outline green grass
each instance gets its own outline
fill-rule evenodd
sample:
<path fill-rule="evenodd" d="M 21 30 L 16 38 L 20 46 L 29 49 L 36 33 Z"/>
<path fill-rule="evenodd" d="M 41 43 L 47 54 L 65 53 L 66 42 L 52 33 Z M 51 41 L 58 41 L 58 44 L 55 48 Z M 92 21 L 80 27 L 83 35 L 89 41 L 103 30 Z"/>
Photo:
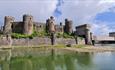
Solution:
<path fill-rule="evenodd" d="M 74 47 L 79 48 L 83 48 L 88 46 L 85 45 L 75 45 Z"/>

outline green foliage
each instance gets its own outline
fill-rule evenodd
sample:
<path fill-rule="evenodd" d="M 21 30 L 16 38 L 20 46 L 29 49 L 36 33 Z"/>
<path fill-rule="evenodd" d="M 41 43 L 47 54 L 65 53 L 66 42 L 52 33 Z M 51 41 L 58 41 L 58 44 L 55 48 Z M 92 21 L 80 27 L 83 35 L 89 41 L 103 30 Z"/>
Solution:
<path fill-rule="evenodd" d="M 76 45 L 76 48 L 82 48 L 87 46 L 80 44 L 82 45 Z"/>
<path fill-rule="evenodd" d="M 12 33 L 11 37 L 12 35 L 12 38 L 20 39 L 21 38 L 28 38 L 33 39 L 35 37 L 44 37 L 49 36 L 51 35 L 43 31 L 39 32 L 34 31 L 31 35 L 22 34 L 18 33 Z"/>
<path fill-rule="evenodd" d="M 71 34 L 63 33 L 63 38 L 73 38 L 75 37 Z"/>
<path fill-rule="evenodd" d="M 56 33 L 56 37 L 59 38 L 74 38 L 74 36 L 75 35 L 66 33 L 62 33 L 58 32 L 60 33 Z"/>
<path fill-rule="evenodd" d="M 37 36 L 40 37 L 45 37 L 48 36 L 46 37 L 50 36 L 50 34 L 46 32 L 42 31 L 41 32 L 37 32 Z"/>
<path fill-rule="evenodd" d="M 62 38 L 63 37 L 63 33 L 59 33 L 61 32 L 57 33 L 56 34 L 57 39 L 58 38 Z"/>
<path fill-rule="evenodd" d="M 83 40 L 83 37 L 78 37 L 82 40 Z"/>
<path fill-rule="evenodd" d="M 12 33 L 11 37 L 12 35 L 12 38 L 20 39 L 18 38 L 32 38 L 32 35 L 28 35 L 16 33 Z"/>

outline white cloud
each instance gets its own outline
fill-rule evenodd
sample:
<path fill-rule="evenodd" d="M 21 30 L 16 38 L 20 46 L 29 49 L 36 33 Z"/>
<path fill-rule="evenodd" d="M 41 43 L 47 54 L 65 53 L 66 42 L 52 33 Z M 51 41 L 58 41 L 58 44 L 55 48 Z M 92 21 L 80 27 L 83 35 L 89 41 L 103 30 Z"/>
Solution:
<path fill-rule="evenodd" d="M 99 3 L 103 0 L 73 0 L 75 1 L 71 0 L 73 1 L 69 0 L 64 0 L 64 4 L 63 5 L 62 4 L 60 8 L 63 14 L 62 14 L 61 18 L 66 17 L 73 19 L 74 19 L 75 22 L 76 21 L 78 23 L 82 24 L 80 23 L 86 23 L 93 19 L 98 13 L 101 13 L 108 10 L 108 8 L 109 8 L 115 5 L 115 2 L 112 2 L 112 3 L 108 1 L 110 3 L 105 2 L 107 3 Z M 75 20 L 77 20 L 79 21 L 77 21 Z"/>
<path fill-rule="evenodd" d="M 111 33 L 112 29 L 107 26 L 108 25 L 101 23 L 103 24 L 98 24 L 94 23 L 96 24 L 92 24 L 92 31 L 94 35 L 108 35 L 110 31 Z"/>
<path fill-rule="evenodd" d="M 74 24 L 74 26 L 81 24 L 90 23 L 90 24 L 94 24 L 96 26 L 94 32 L 96 29 L 100 29 L 102 27 L 102 32 L 105 31 L 105 34 L 107 32 L 109 28 L 106 24 L 107 23 L 101 23 L 97 24 L 94 22 L 93 21 L 96 15 L 103 12 L 108 11 L 108 8 L 110 8 L 114 6 L 115 6 L 115 1 L 113 0 L 63 0 L 64 3 L 59 6 L 58 6 L 58 10 L 62 13 L 60 17 L 56 18 L 57 21 L 64 21 L 64 18 L 68 18 L 73 20 Z M 1 0 L 0 3 L 0 21 L 3 21 L 3 17 L 6 15 L 10 15 L 15 17 L 16 19 L 20 20 L 22 19 L 22 15 L 26 13 L 29 13 L 33 15 L 36 21 L 42 21 L 46 22 L 45 21 L 49 16 L 53 15 L 54 12 L 57 7 L 57 6 L 56 6 L 59 0 Z M 103 28 L 102 26 L 99 25 L 103 25 Z"/>
<path fill-rule="evenodd" d="M 25 14 L 32 14 L 34 17 L 36 21 L 45 21 L 46 19 L 47 18 L 52 15 L 54 15 L 51 13 L 53 13 L 56 7 L 57 1 L 58 0 L 9 0 L 11 1 L 7 0 L 3 0 L 5 1 L 0 1 L 0 19 L 3 19 L 3 18 L 5 15 L 9 15 L 14 16 L 17 20 L 21 20 L 22 19 L 22 15 Z M 1 20 L 2 21 L 4 20 Z"/>
<path fill-rule="evenodd" d="M 104 22 L 100 23 L 97 25 L 98 24 L 94 22 L 94 19 L 97 14 L 102 13 L 110 10 L 108 9 L 114 6 L 115 6 L 115 1 L 113 0 L 64 0 L 64 4 L 60 6 L 60 11 L 61 9 L 62 14 L 59 19 L 62 19 L 67 17 L 73 20 L 74 24 L 74 26 L 77 25 L 81 24 L 85 24 L 87 23 L 96 25 L 99 27 L 95 27 L 95 30 L 93 29 L 96 35 L 96 33 L 100 34 L 98 33 L 102 34 L 106 34 L 110 31 L 108 26 Z M 95 32 L 100 29 L 101 29 L 101 32 Z"/>

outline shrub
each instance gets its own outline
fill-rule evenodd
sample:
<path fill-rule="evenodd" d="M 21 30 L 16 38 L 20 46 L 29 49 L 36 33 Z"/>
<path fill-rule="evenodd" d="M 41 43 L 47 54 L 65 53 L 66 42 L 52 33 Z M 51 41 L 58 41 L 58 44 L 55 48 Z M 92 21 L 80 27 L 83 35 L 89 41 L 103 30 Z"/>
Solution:
<path fill-rule="evenodd" d="M 29 38 L 31 36 L 29 35 L 22 34 L 16 33 L 12 33 L 11 37 L 12 35 L 12 38 L 18 38 L 16 39 L 23 38 Z"/>
<path fill-rule="evenodd" d="M 17 33 L 12 33 L 11 37 L 12 35 L 12 38 L 20 39 L 21 38 L 28 38 L 33 39 L 35 37 L 44 37 L 49 36 L 51 35 L 47 33 L 42 31 L 41 32 L 37 32 L 35 31 L 30 35 L 23 34 Z"/>
<path fill-rule="evenodd" d="M 63 37 L 63 33 L 56 33 L 56 37 L 59 38 Z"/>
<path fill-rule="evenodd" d="M 73 38 L 75 37 L 71 34 L 63 33 L 63 37 L 66 38 Z"/>

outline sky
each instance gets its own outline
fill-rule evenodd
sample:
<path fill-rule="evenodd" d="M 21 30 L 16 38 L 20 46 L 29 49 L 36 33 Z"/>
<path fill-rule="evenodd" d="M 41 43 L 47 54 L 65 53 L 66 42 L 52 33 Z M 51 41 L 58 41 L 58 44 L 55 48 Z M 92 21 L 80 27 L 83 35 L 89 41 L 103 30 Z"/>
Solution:
<path fill-rule="evenodd" d="M 73 28 L 78 25 L 86 24 L 90 24 L 92 28 L 91 29 L 94 35 L 108 35 L 109 32 L 115 32 L 115 0 L 0 0 L 0 25 L 3 25 L 4 21 L 4 16 L 11 16 L 15 17 L 15 21 L 22 21 L 22 16 L 25 14 L 29 14 L 34 16 L 34 20 L 40 22 L 45 22 L 47 18 L 51 17 L 49 16 L 54 16 L 57 24 L 59 24 L 59 22 L 63 22 L 64 25 L 64 19 L 67 18 L 73 21 Z"/>

